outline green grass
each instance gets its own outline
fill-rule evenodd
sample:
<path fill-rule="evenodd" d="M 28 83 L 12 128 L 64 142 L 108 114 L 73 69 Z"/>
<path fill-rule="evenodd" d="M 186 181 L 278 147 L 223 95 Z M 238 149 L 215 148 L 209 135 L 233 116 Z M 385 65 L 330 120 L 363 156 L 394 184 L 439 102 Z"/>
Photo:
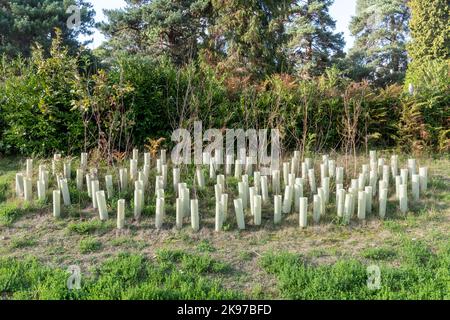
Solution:
<path fill-rule="evenodd" d="M 21 236 L 19 237 L 14 238 L 11 240 L 10 247 L 12 249 L 16 249 L 30 247 L 34 246 L 37 242 L 33 237 L 29 236 Z"/>
<path fill-rule="evenodd" d="M 9 188 L 10 182 L 12 175 L 3 175 L 5 176 L 0 176 L 0 203 L 6 201 L 9 197 L 10 192 Z"/>
<path fill-rule="evenodd" d="M 197 246 L 197 250 L 201 252 L 212 252 L 216 251 L 216 250 L 208 240 L 201 240 Z"/>
<path fill-rule="evenodd" d="M 381 276 L 381 289 L 372 291 L 367 285 L 368 276 L 367 271 L 367 265 L 357 260 L 342 260 L 330 265 L 325 264 L 316 266 L 309 263 L 300 256 L 289 253 L 283 253 L 277 254 L 269 253 L 263 256 L 260 262 L 264 270 L 276 276 L 278 283 L 278 287 L 283 298 L 292 299 L 408 299 L 450 299 L 450 244 L 441 248 L 439 254 L 434 254 L 423 242 L 406 242 L 402 249 L 403 254 L 401 266 L 396 267 L 380 264 Z M 365 253 L 370 259 L 382 260 L 392 256 L 392 252 L 384 250 L 372 250 Z"/>
<path fill-rule="evenodd" d="M 79 249 L 80 253 L 85 254 L 95 252 L 101 249 L 102 245 L 100 241 L 94 238 L 88 237 L 86 238 L 84 238 L 79 241 Z"/>
<path fill-rule="evenodd" d="M 201 276 L 205 268 L 185 270 L 179 270 L 177 261 L 167 260 L 168 257 L 185 257 L 189 256 L 182 253 L 164 251 L 154 262 L 140 255 L 126 254 L 120 254 L 103 262 L 99 267 L 93 269 L 88 277 L 82 269 L 81 290 L 69 290 L 66 285 L 69 274 L 63 269 L 58 268 L 54 269 L 42 264 L 35 259 L 18 260 L 10 258 L 0 258 L 0 293 L 10 299 L 164 299 L 234 299 L 243 297 L 238 293 L 224 288 L 218 279 L 212 279 Z M 190 263 L 181 262 L 185 268 L 191 268 Z"/>
<path fill-rule="evenodd" d="M 9 226 L 13 224 L 18 219 L 26 214 L 33 212 L 35 213 L 41 211 L 45 211 L 48 207 L 48 205 L 43 203 L 38 202 L 38 201 L 30 203 L 25 202 L 21 203 L 18 201 L 12 201 L 8 202 L 0 203 L 0 225 Z"/>
<path fill-rule="evenodd" d="M 117 237 L 119 238 L 112 239 L 110 242 L 111 245 L 116 247 L 129 248 L 142 249 L 148 246 L 148 244 L 144 241 L 140 240 L 136 240 L 125 237 Z"/>
<path fill-rule="evenodd" d="M 22 209 L 19 206 L 17 202 L 9 202 L 7 203 L 0 203 L 0 224 L 3 225 L 9 225 L 14 221 L 20 217 L 23 213 Z"/>
<path fill-rule="evenodd" d="M 382 247 L 380 248 L 370 248 L 363 250 L 361 256 L 368 259 L 375 260 L 390 260 L 396 257 L 397 253 L 394 249 L 386 247 Z"/>
<path fill-rule="evenodd" d="M 15 179 L 15 175 L 20 165 L 20 160 L 13 158 L 8 158 L 2 159 L 0 156 L 0 203 L 4 202 L 13 196 L 14 192 L 14 188 L 13 183 Z"/>
<path fill-rule="evenodd" d="M 105 222 L 103 222 L 99 220 L 89 220 L 87 221 L 77 222 L 73 222 L 69 224 L 67 228 L 70 232 L 82 235 L 93 234 L 103 234 L 113 229 L 113 224 L 111 221 Z"/>
<path fill-rule="evenodd" d="M 185 272 L 190 273 L 202 274 L 211 273 L 225 273 L 230 271 L 230 266 L 224 263 L 216 261 L 206 254 L 199 254 L 201 255 L 187 253 L 181 250 L 176 250 L 162 249 L 158 251 L 158 260 L 163 264 L 169 263 L 170 264 L 176 265 L 180 268 Z"/>
<path fill-rule="evenodd" d="M 384 227 L 394 233 L 402 233 L 405 229 L 405 227 L 398 222 L 397 221 L 389 220 L 385 220 L 384 222 L 383 220 Z"/>

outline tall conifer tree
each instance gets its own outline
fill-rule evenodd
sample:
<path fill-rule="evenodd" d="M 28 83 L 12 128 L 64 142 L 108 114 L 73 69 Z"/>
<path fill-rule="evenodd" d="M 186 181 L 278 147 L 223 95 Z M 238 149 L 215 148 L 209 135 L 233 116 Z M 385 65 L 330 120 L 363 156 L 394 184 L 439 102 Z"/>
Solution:
<path fill-rule="evenodd" d="M 342 33 L 334 33 L 335 23 L 329 13 L 329 8 L 332 4 L 334 0 L 304 0 L 297 1 L 292 11 L 291 21 L 288 27 L 288 33 L 290 37 L 290 41 L 288 47 L 290 60 L 299 74 L 305 76 L 313 76 L 322 74 L 325 69 L 333 64 L 337 58 L 343 57 L 343 53 L 344 41 Z"/>
<path fill-rule="evenodd" d="M 375 81 L 381 85 L 399 81 L 403 79 L 407 66 L 407 61 L 406 44 L 409 33 L 409 28 L 408 26 L 410 14 L 407 4 L 407 0 L 357 0 L 356 16 L 353 17 L 350 26 L 350 30 L 352 34 L 356 39 L 354 46 L 348 54 L 353 66 L 353 77 L 357 80 L 364 78 Z"/>

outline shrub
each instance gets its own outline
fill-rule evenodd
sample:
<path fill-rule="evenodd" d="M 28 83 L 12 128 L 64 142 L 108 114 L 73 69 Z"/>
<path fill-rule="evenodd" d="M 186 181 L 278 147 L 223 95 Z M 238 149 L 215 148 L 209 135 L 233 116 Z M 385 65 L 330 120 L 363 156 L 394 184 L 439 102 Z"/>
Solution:
<path fill-rule="evenodd" d="M 0 86 L 0 90 L 2 94 L 2 107 L 3 120 L 5 124 L 2 140 L 0 147 L 7 152 L 18 152 L 26 154 L 48 154 L 56 150 L 75 151 L 80 149 L 83 135 L 83 129 L 80 117 L 75 113 L 71 111 L 71 105 L 72 95 L 70 83 L 77 77 L 77 60 L 69 55 L 66 48 L 61 47 L 60 32 L 52 43 L 51 54 L 49 58 L 44 58 L 43 50 L 39 47 L 34 50 L 32 58 L 24 64 L 16 63 L 16 70 L 9 75 Z"/>
<path fill-rule="evenodd" d="M 172 148 L 171 133 L 176 128 L 192 129 L 195 121 L 202 121 L 204 129 L 210 128 L 279 129 L 283 146 L 288 149 L 299 148 L 302 152 L 348 149 L 349 131 L 344 115 L 346 110 L 359 108 L 355 129 L 351 128 L 352 148 L 392 147 L 396 144 L 407 151 L 429 149 L 448 151 L 450 147 L 449 112 L 448 61 L 434 61 L 410 66 L 406 82 L 414 84 L 415 94 L 411 97 L 403 93 L 399 85 L 377 88 L 373 84 L 351 82 L 336 68 L 331 68 L 317 78 L 302 79 L 286 74 L 273 74 L 259 82 L 242 79 L 229 78 L 201 60 L 181 67 L 174 65 L 164 58 L 156 59 L 140 56 L 124 55 L 112 60 L 105 70 L 97 71 L 83 57 L 70 57 L 58 38 L 54 39 L 50 57 L 44 57 L 42 50 L 36 49 L 31 59 L 2 60 L 0 75 L 0 144 L 0 151 L 9 152 L 48 154 L 56 150 L 64 150 L 70 153 L 86 149 L 97 148 L 90 156 L 102 162 L 106 152 L 110 163 L 113 155 L 118 158 L 133 145 L 148 145 L 150 139 L 166 138 L 161 147 Z"/>
<path fill-rule="evenodd" d="M 399 143 L 410 150 L 417 151 L 424 151 L 432 149 L 443 152 L 450 152 L 450 125 L 449 121 L 450 117 L 450 60 L 425 60 L 418 63 L 412 63 L 409 67 L 405 83 L 405 91 L 409 90 L 410 85 L 412 85 L 413 95 L 405 99 L 405 105 L 402 115 L 402 120 L 400 124 L 400 133 L 404 138 Z"/>

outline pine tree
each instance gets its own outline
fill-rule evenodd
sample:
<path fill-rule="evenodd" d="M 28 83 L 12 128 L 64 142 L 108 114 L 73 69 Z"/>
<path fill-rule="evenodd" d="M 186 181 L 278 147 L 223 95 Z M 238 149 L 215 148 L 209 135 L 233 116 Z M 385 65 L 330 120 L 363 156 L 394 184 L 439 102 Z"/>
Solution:
<path fill-rule="evenodd" d="M 119 51 L 156 56 L 167 54 L 175 64 L 182 65 L 196 58 L 202 45 L 206 40 L 206 30 L 210 23 L 209 19 L 211 8 L 210 0 L 127 0 L 127 9 L 111 10 L 104 10 L 109 21 L 100 25 L 101 29 L 110 40 L 105 46 L 114 51 Z"/>
<path fill-rule="evenodd" d="M 354 67 L 353 70 L 353 79 L 360 80 L 364 78 L 374 81 L 381 85 L 399 81 L 403 79 L 407 66 L 407 62 L 406 43 L 409 32 L 408 24 L 410 15 L 407 5 L 407 0 L 357 0 L 356 16 L 353 17 L 350 26 L 350 30 L 352 34 L 356 39 L 354 46 L 349 53 L 349 58 Z"/>
<path fill-rule="evenodd" d="M 231 71 L 245 76 L 262 77 L 269 73 L 281 71 L 286 64 L 283 46 L 286 42 L 285 23 L 288 18 L 293 0 L 166 0 L 127 0 L 128 6 L 123 10 L 109 10 L 105 12 L 110 22 L 101 25 L 101 29 L 110 38 L 105 47 L 115 51 L 122 51 L 153 56 L 168 55 L 175 64 L 181 65 L 199 58 L 200 52 L 207 62 L 225 72 Z"/>
<path fill-rule="evenodd" d="M 32 47 L 35 43 L 39 43 L 47 52 L 51 45 L 51 39 L 55 37 L 55 29 L 57 28 L 62 31 L 62 38 L 63 44 L 68 46 L 73 52 L 79 45 L 78 36 L 82 34 L 88 35 L 92 34 L 91 28 L 94 26 L 94 17 L 95 13 L 91 4 L 83 0 L 0 0 L 0 54 L 4 53 L 10 56 L 15 56 L 19 54 L 26 56 L 30 56 Z M 67 22 L 71 14 L 66 12 L 70 5 L 75 5 L 80 8 L 81 20 L 81 25 L 73 29 L 69 28 Z"/>
<path fill-rule="evenodd" d="M 286 61 L 283 48 L 287 40 L 284 23 L 288 20 L 293 0 L 217 0 L 212 0 L 213 10 L 216 15 L 214 25 L 211 31 L 211 36 L 209 48 L 224 70 L 234 70 L 241 76 L 262 77 L 270 73 L 283 71 L 286 67 Z"/>
<path fill-rule="evenodd" d="M 291 21 L 288 26 L 288 33 L 290 37 L 290 41 L 288 47 L 290 59 L 298 73 L 303 76 L 313 76 L 322 74 L 327 67 L 331 66 L 336 59 L 343 56 L 343 52 L 344 42 L 342 33 L 334 33 L 335 26 L 335 22 L 331 17 L 329 13 L 329 8 L 332 4 L 334 0 L 304 0 L 297 1 L 292 11 Z"/>

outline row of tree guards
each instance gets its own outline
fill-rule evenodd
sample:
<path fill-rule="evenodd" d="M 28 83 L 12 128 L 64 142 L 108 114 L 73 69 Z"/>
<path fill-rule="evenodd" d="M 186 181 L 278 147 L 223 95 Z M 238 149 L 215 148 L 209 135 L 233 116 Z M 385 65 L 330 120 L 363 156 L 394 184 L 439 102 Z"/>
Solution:
<path fill-rule="evenodd" d="M 398 203 L 399 210 L 404 214 L 408 211 L 409 198 L 418 201 L 422 192 L 427 191 L 427 167 L 418 168 L 416 159 L 408 159 L 405 167 L 401 169 L 398 155 L 392 155 L 389 166 L 384 158 L 377 158 L 377 151 L 370 151 L 369 163 L 362 165 L 359 175 L 349 179 L 346 187 L 344 167 L 337 166 L 336 161 L 323 154 L 319 167 L 320 185 L 316 180 L 316 168 L 312 158 L 306 158 L 301 162 L 300 152 L 295 151 L 292 158 L 282 164 L 281 170 L 272 170 L 270 175 L 262 175 L 252 158 L 247 156 L 245 160 L 233 160 L 234 155 L 227 155 L 224 166 L 217 163 L 216 158 L 207 153 L 203 153 L 203 164 L 196 167 L 194 182 L 191 190 L 181 178 L 181 167 L 172 167 L 172 186 L 168 182 L 169 165 L 166 158 L 166 150 L 162 150 L 156 160 L 156 174 L 154 188 L 149 181 L 152 168 L 152 161 L 150 153 L 143 153 L 143 165 L 139 171 L 139 151 L 135 149 L 128 168 L 120 168 L 116 180 L 113 175 L 105 175 L 102 190 L 98 168 L 88 168 L 88 153 L 82 153 L 79 167 L 76 171 L 76 188 L 80 191 L 86 190 L 92 201 L 92 207 L 98 210 L 99 217 L 103 222 L 109 218 L 108 205 L 107 200 L 113 201 L 116 191 L 127 192 L 130 185 L 134 185 L 133 209 L 134 219 L 139 220 L 146 201 L 156 198 L 155 227 L 159 229 L 164 226 L 166 214 L 166 203 L 171 200 L 176 206 L 176 228 L 181 229 L 189 214 L 192 229 L 198 232 L 200 225 L 199 201 L 196 190 L 207 188 L 205 173 L 209 166 L 209 179 L 215 182 L 215 230 L 220 231 L 225 221 L 232 218 L 229 214 L 229 200 L 233 196 L 234 212 L 237 225 L 241 230 L 246 228 L 246 216 L 251 216 L 254 225 L 259 226 L 262 222 L 262 209 L 273 207 L 273 222 L 278 225 L 284 216 L 296 212 L 299 216 L 299 227 L 306 228 L 311 218 L 314 223 L 319 223 L 320 219 L 330 208 L 329 204 L 334 202 L 335 214 L 347 225 L 354 216 L 363 222 L 370 213 L 378 211 L 379 218 L 384 218 L 387 210 L 387 201 L 392 195 Z M 60 154 L 55 154 L 52 162 L 51 175 L 44 164 L 40 165 L 36 177 L 33 168 L 33 159 L 27 159 L 25 172 L 16 173 L 16 195 L 26 201 L 33 201 L 33 183 L 36 178 L 37 197 L 41 201 L 47 201 L 47 191 L 49 187 L 49 176 L 54 181 L 53 200 L 53 217 L 61 217 L 61 197 L 65 207 L 71 205 L 69 182 L 72 178 L 71 160 L 62 158 Z M 117 228 L 122 230 L 125 226 L 126 199 L 119 199 L 117 206 Z M 227 182 L 227 177 L 234 177 L 238 182 L 236 187 Z M 172 187 L 175 196 L 166 198 L 165 191 Z M 155 198 L 148 196 L 154 190 Z M 332 188 L 335 196 L 331 198 Z"/>

